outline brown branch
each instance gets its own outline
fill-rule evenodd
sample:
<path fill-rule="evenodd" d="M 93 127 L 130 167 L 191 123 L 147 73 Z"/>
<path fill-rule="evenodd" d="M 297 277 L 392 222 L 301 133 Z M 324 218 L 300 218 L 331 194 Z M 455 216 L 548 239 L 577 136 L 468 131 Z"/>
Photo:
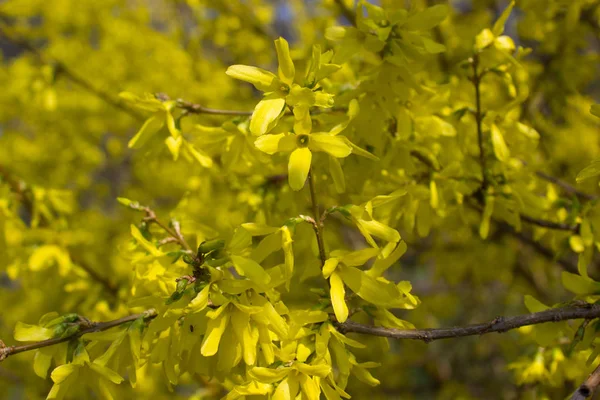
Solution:
<path fill-rule="evenodd" d="M 344 0 L 334 0 L 334 1 L 339 8 L 342 14 L 351 24 L 355 26 L 357 25 L 356 20 L 357 18 L 355 12 L 351 9 L 345 4 Z"/>
<path fill-rule="evenodd" d="M 592 201 L 598 199 L 598 196 L 586 193 L 579 190 L 570 184 L 560 179 L 547 174 L 541 171 L 535 171 L 536 175 L 541 178 L 555 184 L 560 187 L 566 191 L 579 197 L 583 199 Z"/>
<path fill-rule="evenodd" d="M 550 175 L 542 171 L 537 170 L 535 173 L 538 177 L 554 184 L 561 188 L 567 192 L 573 194 L 582 199 L 589 200 L 589 201 L 598 200 L 598 196 L 594 195 L 581 191 L 572 185 L 567 182 L 556 177 Z M 529 164 L 524 160 L 520 160 L 523 165 L 526 166 Z"/>
<path fill-rule="evenodd" d="M 80 327 L 85 328 L 73 334 L 65 337 L 51 339 L 18 346 L 5 346 L 1 340 L 0 343 L 0 361 L 2 361 L 9 356 L 20 353 L 54 345 L 72 340 L 73 339 L 78 338 L 88 333 L 104 331 L 117 326 L 142 318 L 145 320 L 151 320 L 157 316 L 156 310 L 150 309 L 138 314 L 132 315 L 106 322 L 90 322 L 84 319 L 79 322 Z"/>
<path fill-rule="evenodd" d="M 111 281 L 106 277 L 101 275 L 85 262 L 71 255 L 71 260 L 78 266 L 83 270 L 94 280 L 100 284 L 105 288 L 108 293 L 115 297 L 117 296 L 119 288 Z"/>
<path fill-rule="evenodd" d="M 34 204 L 30 196 L 30 189 L 25 182 L 16 178 L 4 167 L 0 164 L 0 178 L 7 182 L 12 192 L 17 195 L 21 203 L 30 215 L 33 215 L 34 209 Z M 80 267 L 94 280 L 103 286 L 110 295 L 116 297 L 119 288 L 113 284 L 109 279 L 99 274 L 83 261 L 75 259 L 71 254 L 72 261 Z M 40 224 L 45 225 L 49 224 L 49 221 L 43 219 Z"/>
<path fill-rule="evenodd" d="M 571 224 L 555 222 L 547 220 L 531 217 L 526 215 L 520 214 L 520 218 L 524 221 L 530 224 L 545 228 L 556 230 L 563 230 L 568 231 L 577 232 L 579 228 L 579 224 Z"/>
<path fill-rule="evenodd" d="M 582 383 L 576 391 L 572 394 L 571 400 L 582 400 L 591 397 L 593 395 L 600 384 L 600 364 L 589 376 L 584 383 Z"/>
<path fill-rule="evenodd" d="M 206 107 L 199 104 L 193 103 L 179 99 L 177 101 L 177 106 L 185 111 L 185 112 L 193 114 L 210 114 L 217 115 L 240 116 L 251 116 L 253 113 L 253 111 L 243 111 L 229 110 L 215 109 Z"/>
<path fill-rule="evenodd" d="M 143 206 L 136 202 L 132 202 L 126 206 L 134 210 L 143 211 L 145 214 L 143 220 L 149 224 L 153 223 L 157 225 L 166 232 L 169 236 L 189 253 L 194 253 L 191 247 L 187 242 L 184 237 L 180 229 L 180 224 L 176 221 L 172 221 L 173 228 L 170 227 L 165 223 L 158 218 L 154 210 L 147 206 Z M 158 244 L 160 245 L 165 244 L 166 237 Z"/>
<path fill-rule="evenodd" d="M 500 223 L 501 228 L 510 234 L 515 238 L 521 242 L 531 247 L 539 254 L 550 260 L 555 261 L 563 268 L 567 271 L 573 273 L 578 273 L 578 269 L 576 264 L 567 260 L 561 258 L 557 258 L 552 250 L 544 246 L 530 237 L 526 235 L 521 232 L 516 232 L 513 227 L 506 223 L 496 220 L 496 222 Z"/>
<path fill-rule="evenodd" d="M 520 327 L 544 323 L 580 319 L 595 319 L 600 317 L 600 304 L 587 304 L 580 305 L 574 305 L 546 310 L 540 312 L 510 317 L 498 317 L 489 322 L 456 327 L 429 329 L 394 329 L 365 325 L 353 322 L 335 323 L 342 333 L 354 332 L 358 333 L 400 339 L 420 340 L 427 343 L 436 340 L 481 335 L 494 332 L 503 333 Z"/>
<path fill-rule="evenodd" d="M 0 37 L 4 38 L 12 43 L 33 54 L 39 59 L 41 63 L 48 65 L 53 65 L 56 69 L 56 74 L 61 74 L 85 90 L 99 98 L 105 102 L 139 120 L 144 120 L 143 116 L 137 112 L 125 106 L 118 98 L 114 97 L 109 93 L 102 90 L 96 87 L 61 61 L 43 54 L 40 50 L 24 39 L 16 37 L 5 28 L 0 25 Z M 0 13 L 0 17 L 9 18 L 5 16 Z"/>
<path fill-rule="evenodd" d="M 475 116 L 477 128 L 479 155 L 480 166 L 482 170 L 482 189 L 484 193 L 488 186 L 488 182 L 486 162 L 486 157 L 484 145 L 483 130 L 482 123 L 483 119 L 483 115 L 481 103 L 481 99 L 480 86 L 482 77 L 479 73 L 478 69 L 479 63 L 479 55 L 475 54 L 471 59 L 473 74 L 472 80 L 475 90 L 476 107 Z"/>

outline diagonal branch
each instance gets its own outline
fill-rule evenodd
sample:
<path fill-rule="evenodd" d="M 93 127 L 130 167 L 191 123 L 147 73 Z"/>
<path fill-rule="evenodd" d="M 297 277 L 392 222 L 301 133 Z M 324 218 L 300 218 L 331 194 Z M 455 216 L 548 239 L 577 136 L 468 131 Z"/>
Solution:
<path fill-rule="evenodd" d="M 583 400 L 592 396 L 600 384 L 600 364 L 589 376 L 584 383 L 582 383 L 576 391 L 572 394 L 571 400 Z"/>
<path fill-rule="evenodd" d="M 335 323 L 342 333 L 351 332 L 400 339 L 420 340 L 427 343 L 436 340 L 481 335 L 494 332 L 503 333 L 520 327 L 544 323 L 580 319 L 594 319 L 600 317 L 600 304 L 581 304 L 545 310 L 540 312 L 510 317 L 498 317 L 489 322 L 463 326 L 445 328 L 429 329 L 394 329 L 365 325 L 353 322 Z"/>
<path fill-rule="evenodd" d="M 75 333 L 66 337 L 56 338 L 41 341 L 19 346 L 5 346 L 4 344 L 0 339 L 0 362 L 12 355 L 37 349 L 50 346 L 69 341 L 73 339 L 78 338 L 88 333 L 104 331 L 117 326 L 142 318 L 145 320 L 151 320 L 157 316 L 157 312 L 153 309 L 149 309 L 139 314 L 132 315 L 106 322 L 90 322 L 82 318 L 79 325 L 82 329 Z"/>
<path fill-rule="evenodd" d="M 18 179 L 9 172 L 4 166 L 0 165 L 0 178 L 6 182 L 11 190 L 17 197 L 19 201 L 31 216 L 34 212 L 34 204 L 30 195 L 30 189 L 26 183 Z M 106 277 L 97 272 L 87 264 L 71 255 L 71 258 L 74 263 L 82 269 L 94 280 L 103 286 L 103 287 L 111 296 L 116 297 L 118 293 L 118 287 Z M 46 225 L 50 222 L 44 218 L 41 222 L 42 225 Z"/>
<path fill-rule="evenodd" d="M 12 43 L 33 54 L 44 64 L 56 66 L 57 74 L 61 74 L 85 90 L 99 98 L 105 102 L 139 120 L 144 120 L 143 116 L 137 112 L 125 106 L 119 99 L 114 97 L 109 93 L 104 91 L 97 87 L 73 70 L 60 60 L 48 57 L 30 43 L 22 38 L 18 38 L 11 33 L 4 27 L 0 25 L 0 37 L 4 38 Z M 4 17 L 1 13 L 0 17 Z"/>
<path fill-rule="evenodd" d="M 342 14 L 351 24 L 355 26 L 357 25 L 356 20 L 357 18 L 355 13 L 352 9 L 348 7 L 344 1 L 345 0 L 334 0 L 334 1 L 339 8 Z"/>

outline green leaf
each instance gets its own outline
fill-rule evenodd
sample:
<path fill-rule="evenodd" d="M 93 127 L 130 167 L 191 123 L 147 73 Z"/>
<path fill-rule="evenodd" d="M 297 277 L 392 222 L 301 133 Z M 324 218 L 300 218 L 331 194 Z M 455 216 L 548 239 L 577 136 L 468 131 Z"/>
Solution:
<path fill-rule="evenodd" d="M 590 113 L 595 116 L 598 117 L 600 117 L 600 104 L 593 104 L 590 108 Z"/>

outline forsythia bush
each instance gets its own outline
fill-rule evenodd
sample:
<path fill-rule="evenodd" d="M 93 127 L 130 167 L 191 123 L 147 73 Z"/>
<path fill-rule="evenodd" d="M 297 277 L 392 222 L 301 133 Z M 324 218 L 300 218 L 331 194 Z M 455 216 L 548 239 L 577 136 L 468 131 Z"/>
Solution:
<path fill-rule="evenodd" d="M 600 219 L 597 184 L 600 174 L 599 105 L 600 0 L 435 1 L 419 0 L 228 1 L 224 0 L 10 0 L 0 3 L 0 343 L 0 399 L 269 399 L 273 400 L 406 399 L 557 399 L 590 397 L 599 384 L 600 327 Z"/>

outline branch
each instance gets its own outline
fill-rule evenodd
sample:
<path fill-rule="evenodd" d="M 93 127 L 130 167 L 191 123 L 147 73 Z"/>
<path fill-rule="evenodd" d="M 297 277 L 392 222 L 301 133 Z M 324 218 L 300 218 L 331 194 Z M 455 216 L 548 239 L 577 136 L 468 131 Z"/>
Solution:
<path fill-rule="evenodd" d="M 88 333 L 104 331 L 123 324 L 134 321 L 140 318 L 144 318 L 144 320 L 151 320 L 157 316 L 156 310 L 150 309 L 138 314 L 132 315 L 106 322 L 90 322 L 84 319 L 79 322 L 79 326 L 85 328 L 73 334 L 65 337 L 55 338 L 37 342 L 19 346 L 10 346 L 6 347 L 0 339 L 0 362 L 12 355 L 41 348 L 50 346 L 69 341 L 73 339 L 78 338 Z"/>
<path fill-rule="evenodd" d="M 584 383 L 582 383 L 576 391 L 572 394 L 571 400 L 582 400 L 592 396 L 600 384 L 600 364 L 589 376 Z"/>
<path fill-rule="evenodd" d="M 136 202 L 132 202 L 126 206 L 134 210 L 143 211 L 145 214 L 144 221 L 150 224 L 154 223 L 164 230 L 172 239 L 167 240 L 176 242 L 189 253 L 195 253 L 185 239 L 180 229 L 180 224 L 176 221 L 172 221 L 173 229 L 159 219 L 158 218 L 154 210 L 147 206 L 143 206 Z M 159 244 L 161 245 L 165 244 L 165 238 Z"/>
<path fill-rule="evenodd" d="M 10 190 L 14 193 L 30 215 L 33 215 L 34 209 L 34 204 L 29 195 L 30 189 L 25 182 L 16 178 L 4 167 L 0 164 L 0 178 L 8 183 Z M 71 257 L 72 261 L 82 269 L 94 280 L 103 286 L 108 293 L 114 297 L 117 296 L 119 288 L 112 283 L 107 277 L 102 276 L 83 261 L 76 259 L 72 254 Z M 47 225 L 50 223 L 43 216 L 39 225 Z"/>
<path fill-rule="evenodd" d="M 400 339 L 420 340 L 427 343 L 435 340 L 480 335 L 494 332 L 503 333 L 520 327 L 550 322 L 555 322 L 578 319 L 595 319 L 600 317 L 600 305 L 586 303 L 582 305 L 574 305 L 542 311 L 535 313 L 509 317 L 498 317 L 489 322 L 456 327 L 431 329 L 394 329 L 365 325 L 353 322 L 335 323 L 339 330 L 343 333 L 353 332 L 358 333 Z"/>
<path fill-rule="evenodd" d="M 188 113 L 193 114 L 209 114 L 218 115 L 241 116 L 251 116 L 253 113 L 253 111 L 246 111 L 226 110 L 216 109 L 205 107 L 201 105 L 178 99 L 177 102 L 177 106 L 182 109 Z"/>
<path fill-rule="evenodd" d="M 177 99 L 177 106 L 189 114 L 209 114 L 216 115 L 239 116 L 252 116 L 254 111 L 216 109 L 207 107 L 200 104 L 187 101 L 181 99 Z M 333 107 L 328 109 L 318 109 L 310 111 L 310 115 L 316 115 L 328 113 L 343 112 L 348 112 L 348 107 Z M 158 93 L 154 96 L 164 101 L 171 99 L 166 93 Z M 284 115 L 292 115 L 292 111 L 286 110 Z"/>
<path fill-rule="evenodd" d="M 598 196 L 586 193 L 579 190 L 570 184 L 560 179 L 547 174 L 542 171 L 535 171 L 536 175 L 541 178 L 546 180 L 560 187 L 566 191 L 575 195 L 583 199 L 592 201 L 598 199 Z"/>
<path fill-rule="evenodd" d="M 480 165 L 482 170 L 482 188 L 484 193 L 488 186 L 488 180 L 484 145 L 482 121 L 483 121 L 483 116 L 481 104 L 481 99 L 480 86 L 482 75 L 480 75 L 478 71 L 479 61 L 479 55 L 475 54 L 471 60 L 473 72 L 472 81 L 475 89 L 476 107 L 475 116 L 477 128 L 478 141 Z"/>
<path fill-rule="evenodd" d="M 4 27 L 0 26 L 0 35 L 12 43 L 33 54 L 44 64 L 55 66 L 57 73 L 65 76 L 74 83 L 105 102 L 139 120 L 144 120 L 143 116 L 137 112 L 125 106 L 119 99 L 114 97 L 109 93 L 98 88 L 74 71 L 61 61 L 57 59 L 46 56 L 32 44 L 21 38 L 17 38 Z M 0 13 L 0 17 L 8 18 L 8 17 Z"/>
<path fill-rule="evenodd" d="M 342 14 L 351 24 L 355 26 L 357 25 L 356 20 L 357 18 L 355 12 L 351 9 L 345 4 L 344 0 L 334 0 L 336 4 L 339 8 Z"/>
<path fill-rule="evenodd" d="M 567 192 L 575 195 L 582 199 L 589 200 L 589 201 L 598 200 L 598 196 L 583 192 L 578 189 L 572 185 L 556 177 L 550 175 L 542 171 L 537 170 L 535 173 L 540 178 L 550 182 L 560 187 Z M 526 166 L 529 164 L 524 160 L 520 160 L 523 165 Z"/>
<path fill-rule="evenodd" d="M 580 229 L 578 224 L 574 224 L 560 223 L 542 219 L 531 217 L 526 215 L 520 214 L 520 218 L 524 221 L 533 225 L 536 225 L 540 227 L 557 230 L 562 230 L 576 232 Z"/>

